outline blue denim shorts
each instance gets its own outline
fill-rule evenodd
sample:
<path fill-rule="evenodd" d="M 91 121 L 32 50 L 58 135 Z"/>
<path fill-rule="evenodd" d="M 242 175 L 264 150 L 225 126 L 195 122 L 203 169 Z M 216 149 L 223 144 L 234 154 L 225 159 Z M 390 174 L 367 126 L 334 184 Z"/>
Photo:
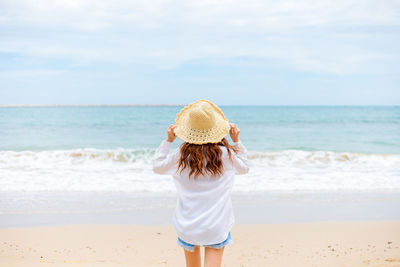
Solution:
<path fill-rule="evenodd" d="M 219 249 L 232 243 L 233 243 L 230 232 L 229 231 L 228 236 L 223 242 L 215 244 L 209 245 L 202 245 L 205 247 L 214 248 Z M 192 252 L 194 252 L 195 248 L 196 245 L 190 244 L 182 240 L 178 237 L 178 238 L 177 242 L 179 246 L 181 246 L 186 250 Z"/>

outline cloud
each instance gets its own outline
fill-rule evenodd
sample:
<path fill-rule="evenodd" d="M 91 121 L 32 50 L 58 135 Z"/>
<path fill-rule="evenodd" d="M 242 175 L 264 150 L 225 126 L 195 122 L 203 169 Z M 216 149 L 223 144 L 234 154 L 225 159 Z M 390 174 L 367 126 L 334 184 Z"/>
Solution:
<path fill-rule="evenodd" d="M 25 58 L 54 61 L 55 60 L 69 61 L 71 66 L 88 66 L 101 63 L 108 64 L 138 64 L 148 65 L 158 68 L 174 68 L 183 64 L 199 60 L 217 63 L 234 61 L 238 58 L 248 58 L 252 60 L 269 62 L 279 60 L 288 68 L 306 72 L 341 74 L 376 72 L 376 66 L 391 68 L 399 59 L 399 48 L 400 5 L 398 1 L 266 1 L 260 0 L 238 1 L 213 1 L 209 0 L 195 1 L 107 1 L 103 0 L 91 1 L 66 0 L 50 1 L 3 0 L 0 6 L 2 12 L 0 16 L 0 53 L 10 53 Z"/>

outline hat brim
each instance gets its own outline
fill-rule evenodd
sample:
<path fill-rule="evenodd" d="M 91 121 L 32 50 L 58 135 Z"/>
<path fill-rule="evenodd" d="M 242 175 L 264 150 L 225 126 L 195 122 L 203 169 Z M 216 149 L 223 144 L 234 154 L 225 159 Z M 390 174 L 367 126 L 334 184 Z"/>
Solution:
<path fill-rule="evenodd" d="M 199 100 L 189 105 L 184 107 L 177 115 L 175 122 L 176 128 L 174 128 L 174 132 L 176 136 L 185 142 L 195 144 L 218 143 L 229 133 L 230 127 L 229 123 L 221 109 L 217 107 L 214 103 L 206 100 Z M 215 120 L 215 126 L 209 129 L 203 130 L 195 129 L 190 126 L 189 121 L 189 110 L 196 104 L 201 101 L 208 102 L 212 106 L 214 110 Z"/>

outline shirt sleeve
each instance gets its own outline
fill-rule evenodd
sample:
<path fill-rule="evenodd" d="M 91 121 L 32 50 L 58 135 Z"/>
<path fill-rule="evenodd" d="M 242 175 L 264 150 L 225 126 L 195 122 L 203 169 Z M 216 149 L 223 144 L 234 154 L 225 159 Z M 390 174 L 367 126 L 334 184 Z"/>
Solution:
<path fill-rule="evenodd" d="M 175 149 L 172 153 L 169 154 L 170 148 L 172 144 L 172 142 L 168 142 L 167 140 L 163 140 L 158 148 L 155 153 L 155 156 L 152 162 L 153 168 L 153 172 L 157 173 L 158 174 L 165 174 L 172 175 L 176 174 L 177 169 L 178 165 L 179 155 L 179 148 Z"/>
<path fill-rule="evenodd" d="M 245 174 L 249 172 L 248 160 L 247 155 L 247 150 L 240 140 L 239 141 L 232 144 L 238 151 L 237 153 L 233 153 L 232 157 L 233 161 L 233 165 L 236 174 Z"/>

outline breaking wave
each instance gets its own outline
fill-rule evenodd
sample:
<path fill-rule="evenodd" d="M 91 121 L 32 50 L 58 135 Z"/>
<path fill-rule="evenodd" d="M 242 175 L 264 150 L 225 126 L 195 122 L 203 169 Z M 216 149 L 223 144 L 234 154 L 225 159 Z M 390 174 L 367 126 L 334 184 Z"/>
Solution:
<path fill-rule="evenodd" d="M 175 190 L 169 176 L 156 175 L 152 172 L 151 161 L 154 155 L 154 150 L 148 149 L 126 149 L 122 148 L 109 150 L 103 149 L 86 148 L 82 149 L 43 151 L 0 151 L 0 191 L 34 191 L 38 190 L 85 191 L 121 191 L 144 192 L 170 192 Z M 354 190 L 358 191 L 373 190 L 400 190 L 400 154 L 371 154 L 347 152 L 291 150 L 284 151 L 264 152 L 250 151 L 248 155 L 250 168 L 250 172 L 245 175 L 236 176 L 236 184 L 234 191 L 243 192 L 277 190 Z"/>

